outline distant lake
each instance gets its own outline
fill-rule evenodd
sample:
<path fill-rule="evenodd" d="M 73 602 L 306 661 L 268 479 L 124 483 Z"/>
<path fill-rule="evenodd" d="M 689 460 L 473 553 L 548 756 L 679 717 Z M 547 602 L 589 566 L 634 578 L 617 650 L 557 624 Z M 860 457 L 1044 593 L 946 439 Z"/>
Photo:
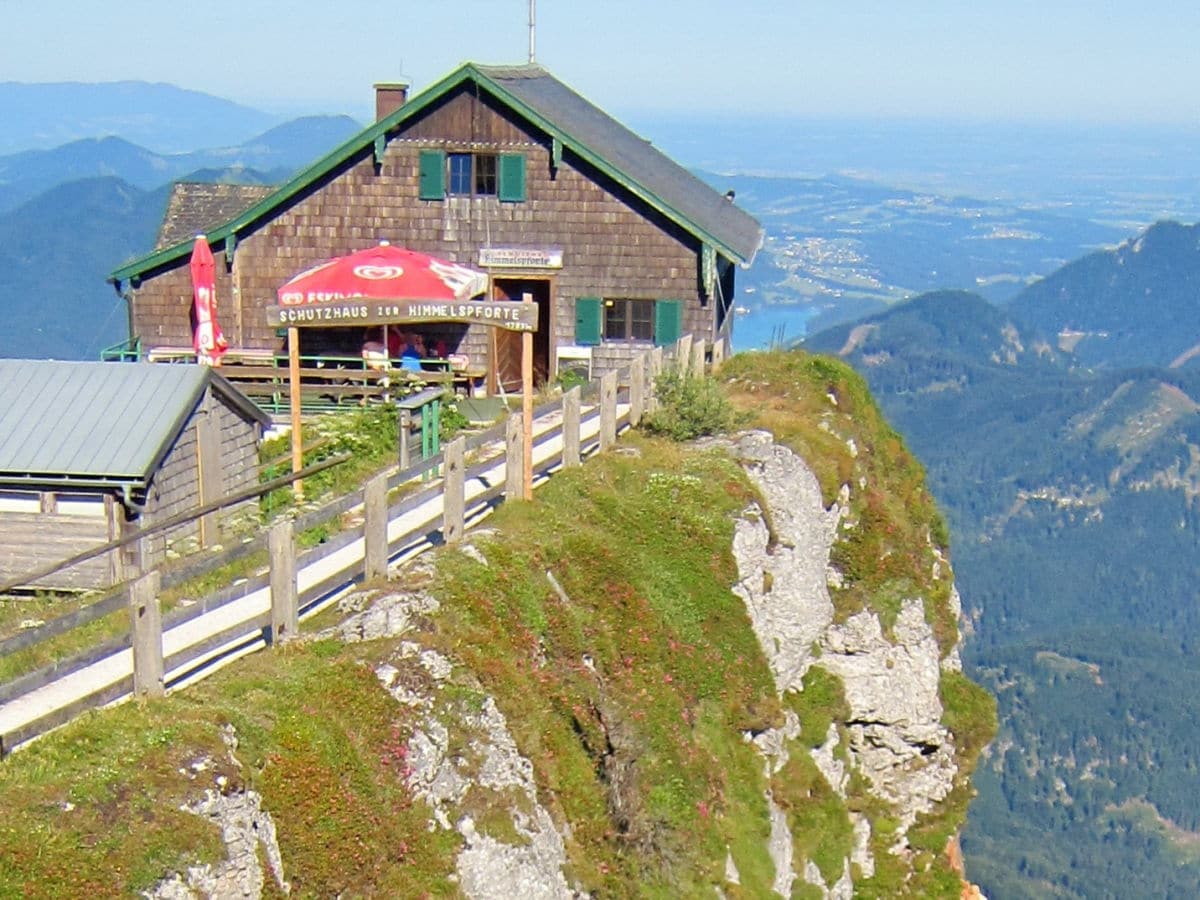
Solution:
<path fill-rule="evenodd" d="M 746 313 L 737 313 L 733 329 L 733 348 L 735 352 L 769 348 L 773 337 L 785 343 L 804 337 L 807 331 L 807 322 L 817 311 L 814 307 L 795 305 L 757 306 Z"/>

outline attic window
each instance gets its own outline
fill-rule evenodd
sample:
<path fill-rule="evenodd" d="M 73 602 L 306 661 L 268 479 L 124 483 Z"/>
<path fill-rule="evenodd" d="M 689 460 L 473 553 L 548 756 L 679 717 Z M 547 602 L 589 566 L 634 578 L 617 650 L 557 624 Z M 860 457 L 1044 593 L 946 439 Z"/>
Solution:
<path fill-rule="evenodd" d="M 482 153 L 447 153 L 449 172 L 447 193 L 452 196 L 495 196 L 497 192 L 497 155 Z"/>
<path fill-rule="evenodd" d="M 438 150 L 421 150 L 419 165 L 419 197 L 423 200 L 441 200 L 447 196 L 466 197 L 496 197 L 502 202 L 522 202 L 526 199 L 525 186 L 525 156 L 519 153 L 445 152 Z"/>

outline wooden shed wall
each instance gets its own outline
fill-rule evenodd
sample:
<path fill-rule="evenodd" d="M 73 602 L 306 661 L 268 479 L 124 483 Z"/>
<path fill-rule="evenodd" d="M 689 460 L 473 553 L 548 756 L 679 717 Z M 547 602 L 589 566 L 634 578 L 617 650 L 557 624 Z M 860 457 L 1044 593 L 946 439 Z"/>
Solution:
<path fill-rule="evenodd" d="M 66 513 L 23 512 L 7 510 L 0 512 L 0 581 L 6 581 L 54 564 L 110 540 L 109 520 L 103 515 L 85 515 Z M 112 561 L 108 554 L 58 572 L 35 583 L 37 587 L 55 590 L 75 590 L 105 587 L 112 583 Z"/>
<path fill-rule="evenodd" d="M 503 108 L 462 89 L 391 137 L 378 172 L 371 149 L 238 242 L 232 272 L 218 264 L 217 289 L 220 322 L 232 345 L 281 349 L 281 339 L 266 325 L 264 310 L 275 302 L 276 288 L 300 271 L 320 261 L 368 247 L 383 239 L 475 267 L 482 246 L 562 246 L 564 266 L 557 270 L 491 271 L 497 277 L 553 277 L 553 346 L 573 342 L 575 297 L 600 296 L 685 300 L 684 330 L 710 336 L 713 319 L 711 304 L 699 291 L 697 240 L 567 151 L 557 169 L 551 166 L 550 141 Z M 419 153 L 423 149 L 523 152 L 526 156 L 526 201 L 504 204 L 495 197 L 450 197 L 437 201 L 419 200 Z M 186 259 L 176 267 L 146 280 L 135 290 L 134 327 L 145 345 L 190 345 L 191 287 Z M 473 326 L 462 349 L 482 359 L 485 346 L 484 329 Z"/>

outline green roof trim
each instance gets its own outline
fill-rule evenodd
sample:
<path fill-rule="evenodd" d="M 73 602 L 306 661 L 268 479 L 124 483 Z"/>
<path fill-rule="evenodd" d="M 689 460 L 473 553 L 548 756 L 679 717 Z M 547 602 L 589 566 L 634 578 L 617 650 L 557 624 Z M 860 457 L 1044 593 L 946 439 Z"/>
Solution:
<path fill-rule="evenodd" d="M 500 101 L 550 137 L 552 156 L 558 146 L 569 150 L 679 226 L 733 261 L 748 261 L 746 256 L 646 187 L 527 104 L 475 63 L 466 63 L 416 96 L 386 117 L 374 123 L 298 173 L 262 200 L 206 235 L 213 248 L 237 243 L 238 235 L 336 169 L 356 157 L 371 154 L 379 156 L 380 142 L 386 144 L 388 133 L 441 100 L 445 94 L 467 81 L 483 87 Z M 126 280 L 136 280 L 148 273 L 191 255 L 193 240 L 189 239 L 134 260 L 112 271 L 106 280 L 117 285 Z"/>

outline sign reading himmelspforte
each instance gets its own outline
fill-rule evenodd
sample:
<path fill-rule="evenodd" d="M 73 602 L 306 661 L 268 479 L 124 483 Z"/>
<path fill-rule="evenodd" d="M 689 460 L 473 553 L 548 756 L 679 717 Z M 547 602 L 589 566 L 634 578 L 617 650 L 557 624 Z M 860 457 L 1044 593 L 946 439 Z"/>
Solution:
<path fill-rule="evenodd" d="M 538 326 L 538 307 L 536 303 L 505 301 L 432 301 L 410 300 L 379 301 L 359 299 L 355 300 L 344 299 L 293 306 L 274 306 L 267 309 L 268 324 L 272 326 L 307 327 L 361 325 L 376 325 L 402 322 L 411 323 L 430 323 L 455 322 L 476 323 L 518 332 L 535 332 Z"/>
<path fill-rule="evenodd" d="M 563 252 L 561 248 L 554 247 L 538 248 L 506 247 L 484 247 L 479 249 L 479 266 L 486 268 L 563 268 Z"/>

